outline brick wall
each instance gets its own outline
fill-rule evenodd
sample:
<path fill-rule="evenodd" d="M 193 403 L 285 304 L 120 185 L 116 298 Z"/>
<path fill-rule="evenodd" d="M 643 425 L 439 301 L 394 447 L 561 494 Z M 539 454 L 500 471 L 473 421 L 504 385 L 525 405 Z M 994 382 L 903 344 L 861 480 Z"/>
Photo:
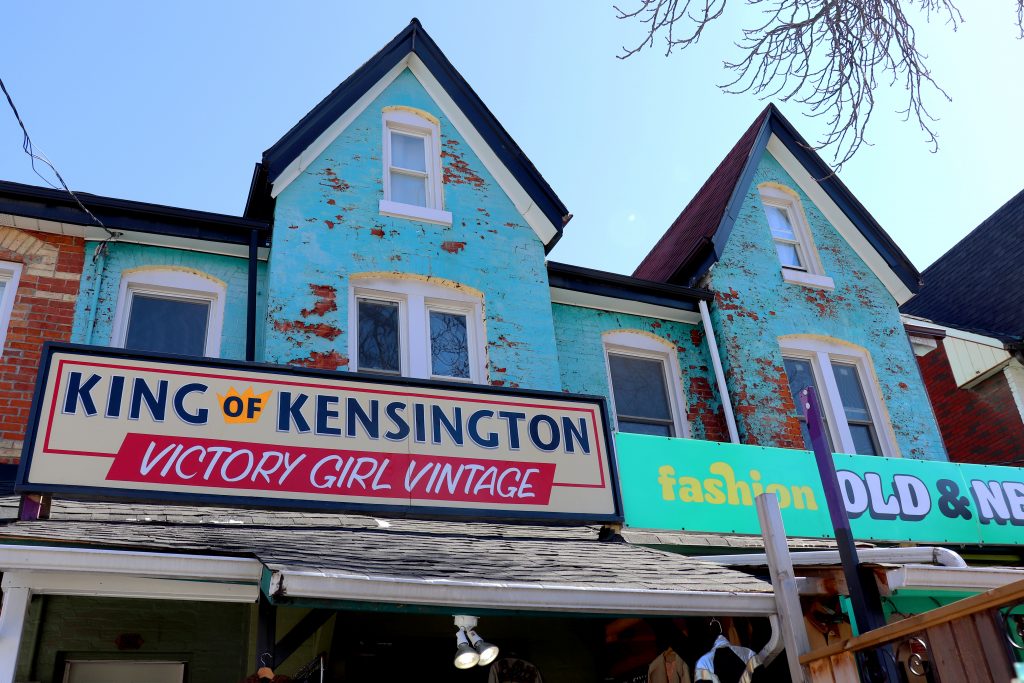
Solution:
<path fill-rule="evenodd" d="M 963 389 L 957 387 L 943 342 L 939 340 L 937 348 L 922 356 L 918 360 L 949 456 L 951 461 L 990 464 L 1001 464 L 1024 456 L 1024 424 L 1004 374 L 1000 372 L 972 387 Z"/>
<path fill-rule="evenodd" d="M 84 256 L 84 241 L 80 238 L 31 232 L 0 226 L 0 260 L 22 264 L 23 269 L 16 293 L 9 327 L 0 362 L 0 463 L 12 463 L 18 461 L 30 407 L 43 342 L 50 340 L 66 341 L 70 339 Z"/>

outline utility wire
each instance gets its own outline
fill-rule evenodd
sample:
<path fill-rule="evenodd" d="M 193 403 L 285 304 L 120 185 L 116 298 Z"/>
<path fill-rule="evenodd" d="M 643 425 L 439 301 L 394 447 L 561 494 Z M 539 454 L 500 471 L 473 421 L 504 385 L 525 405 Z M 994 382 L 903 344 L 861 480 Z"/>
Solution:
<path fill-rule="evenodd" d="M 54 189 L 60 189 L 39 172 L 34 162 L 39 161 L 46 165 L 53 173 L 63 188 L 72 198 L 81 210 L 90 217 L 90 219 L 107 232 L 108 236 L 96 249 L 93 257 L 95 261 L 106 249 L 107 243 L 121 235 L 110 229 L 86 207 L 69 187 L 55 166 L 42 151 L 35 147 L 11 96 L 0 77 L 0 87 L 23 133 L 23 151 L 30 157 L 32 169 L 41 179 Z"/>

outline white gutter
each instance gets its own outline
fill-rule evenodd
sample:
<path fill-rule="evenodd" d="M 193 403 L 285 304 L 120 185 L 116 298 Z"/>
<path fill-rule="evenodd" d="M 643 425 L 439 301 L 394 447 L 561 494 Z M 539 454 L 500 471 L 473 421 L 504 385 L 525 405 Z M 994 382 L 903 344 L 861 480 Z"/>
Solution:
<path fill-rule="evenodd" d="M 7 545 L 0 545 L 0 572 L 32 570 L 50 570 L 58 572 L 94 572 L 124 574 L 156 578 L 259 583 L 263 566 L 258 560 L 246 558 L 130 551 Z"/>
<path fill-rule="evenodd" d="M 857 549 L 857 554 L 860 561 L 884 564 L 931 564 L 954 568 L 968 568 L 967 564 L 959 554 L 946 548 L 924 546 L 920 547 L 876 548 Z M 735 566 L 767 566 L 767 558 L 765 553 L 745 554 L 694 556 L 693 559 Z M 840 564 L 839 551 L 795 551 L 791 553 L 793 565 L 825 565 Z"/>
<path fill-rule="evenodd" d="M 699 300 L 698 303 L 708 348 L 716 378 L 724 415 L 731 443 L 738 444 L 740 442 L 723 369 L 718 351 L 717 342 L 711 322 L 708 306 L 704 300 Z"/>
<path fill-rule="evenodd" d="M 530 610 L 550 612 L 696 616 L 768 616 L 776 613 L 774 593 L 747 593 L 700 591 L 681 591 L 516 583 L 413 579 L 305 571 L 277 570 L 271 576 L 270 594 L 295 598 L 426 605 L 442 605 L 446 607 Z"/>
<path fill-rule="evenodd" d="M 1018 569 L 1000 568 L 954 568 L 910 564 L 889 570 L 885 573 L 889 590 L 930 590 L 973 591 L 982 592 L 1019 581 L 1024 580 L 1024 571 Z"/>

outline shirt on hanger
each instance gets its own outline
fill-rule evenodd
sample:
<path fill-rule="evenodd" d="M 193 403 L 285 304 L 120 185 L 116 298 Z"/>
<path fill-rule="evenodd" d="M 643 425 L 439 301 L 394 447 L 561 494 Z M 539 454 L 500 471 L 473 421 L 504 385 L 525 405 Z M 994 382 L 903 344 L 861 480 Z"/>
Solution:
<path fill-rule="evenodd" d="M 652 661 L 648 668 L 647 683 L 691 683 L 687 665 L 674 651 L 669 648 Z"/>
<path fill-rule="evenodd" d="M 718 635 L 711 650 L 699 659 L 695 668 L 695 681 L 709 681 L 713 683 L 750 683 L 753 671 L 760 663 L 755 653 L 747 648 L 731 644 L 723 635 Z"/>
<path fill-rule="evenodd" d="M 509 657 L 496 660 L 490 667 L 488 678 L 488 683 L 544 683 L 541 675 L 536 666 L 525 660 Z"/>

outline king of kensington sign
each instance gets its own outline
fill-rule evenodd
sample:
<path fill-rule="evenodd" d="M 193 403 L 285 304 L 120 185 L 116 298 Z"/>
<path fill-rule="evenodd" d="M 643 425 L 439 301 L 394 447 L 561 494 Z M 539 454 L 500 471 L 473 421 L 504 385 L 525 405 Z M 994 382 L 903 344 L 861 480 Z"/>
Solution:
<path fill-rule="evenodd" d="M 603 398 L 543 392 L 499 392 L 487 387 L 387 379 L 210 360 L 173 358 L 53 343 L 45 348 L 18 484 L 19 491 L 219 503 L 443 515 L 613 521 L 621 520 Z"/>

